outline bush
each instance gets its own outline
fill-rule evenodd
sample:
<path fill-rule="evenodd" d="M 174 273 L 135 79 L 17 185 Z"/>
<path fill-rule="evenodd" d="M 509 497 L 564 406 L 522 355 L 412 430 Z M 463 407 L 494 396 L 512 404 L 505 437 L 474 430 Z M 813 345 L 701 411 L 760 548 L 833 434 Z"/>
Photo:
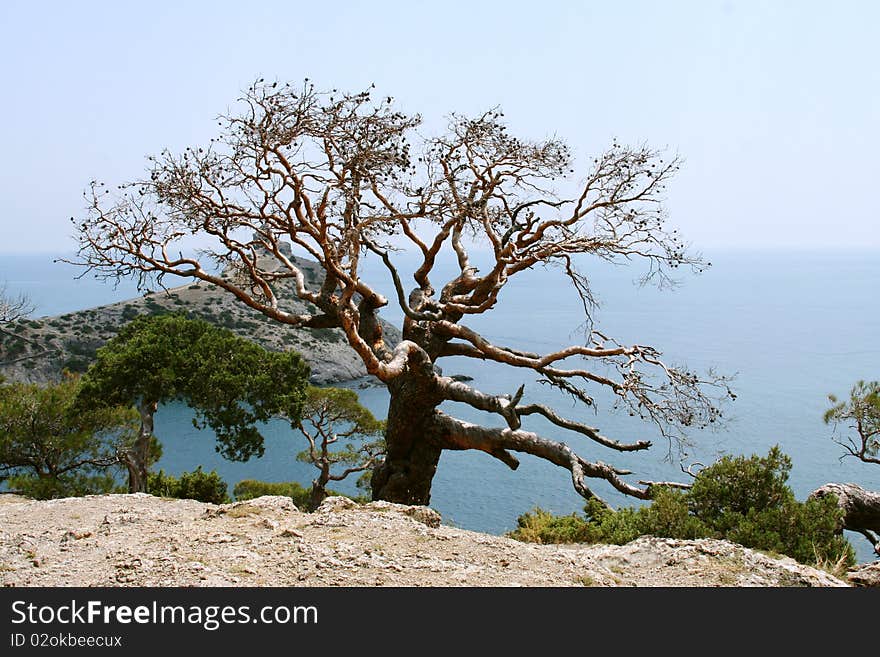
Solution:
<path fill-rule="evenodd" d="M 590 500 L 584 508 L 584 517 L 573 514 L 566 516 L 555 516 L 539 508 L 518 518 L 518 528 L 509 535 L 521 541 L 543 543 L 574 543 L 579 542 L 625 544 L 643 535 L 692 539 L 711 536 L 709 530 L 696 518 L 689 514 L 686 495 L 676 490 L 660 489 L 651 505 L 638 508 L 629 507 L 614 511 L 596 500 Z"/>
<path fill-rule="evenodd" d="M 787 483 L 792 460 L 775 445 L 765 457 L 725 457 L 698 474 L 688 495 L 689 510 L 706 525 L 715 536 L 728 539 L 748 547 L 772 551 L 788 555 L 803 563 L 844 560 L 851 565 L 855 560 L 852 546 L 841 536 L 842 514 L 832 498 L 798 502 Z"/>
<path fill-rule="evenodd" d="M 127 303 L 123 308 L 121 315 L 122 320 L 127 322 L 132 320 L 139 315 L 139 311 L 133 306 Z"/>
<path fill-rule="evenodd" d="M 229 485 L 213 470 L 208 473 L 203 472 L 200 465 L 195 471 L 182 473 L 179 478 L 171 475 L 166 475 L 163 470 L 149 473 L 147 479 L 147 491 L 155 496 L 184 499 L 192 499 L 208 503 L 221 504 L 229 501 L 227 490 Z"/>
<path fill-rule="evenodd" d="M 62 365 L 62 369 L 74 373 L 83 373 L 88 369 L 90 362 L 87 358 L 80 356 L 72 356 L 64 361 Z"/>
<path fill-rule="evenodd" d="M 542 544 L 561 543 L 594 542 L 588 531 L 589 523 L 581 517 L 574 513 L 566 516 L 555 516 L 548 511 L 536 507 L 532 512 L 528 512 L 520 516 L 517 520 L 518 528 L 508 535 L 522 541 Z"/>
<path fill-rule="evenodd" d="M 8 489 L 34 499 L 41 500 L 118 492 L 116 481 L 112 475 L 70 473 L 54 477 L 40 477 L 29 474 L 20 474 L 11 476 L 6 479 Z"/>
<path fill-rule="evenodd" d="M 785 554 L 803 563 L 840 562 L 851 565 L 855 562 L 854 550 L 841 533 L 842 513 L 831 496 L 799 503 L 787 483 L 792 461 L 775 446 L 765 457 L 725 457 L 699 473 L 691 489 L 685 492 L 665 488 L 657 490 L 651 504 L 637 508 L 628 507 L 614 512 L 594 499 L 586 504 L 584 517 L 576 515 L 558 517 L 539 509 L 519 517 L 517 529 L 509 535 L 519 540 L 542 543 L 591 542 L 623 544 L 643 535 L 684 539 L 710 537 L 729 540 L 747 547 Z"/>
<path fill-rule="evenodd" d="M 736 457 L 726 456 L 700 472 L 694 481 L 688 496 L 688 500 L 691 511 L 710 525 L 712 529 L 722 534 L 726 533 L 738 524 L 743 517 L 758 510 L 776 509 L 789 502 L 794 501 L 794 495 L 787 483 L 792 461 L 776 446 L 771 449 L 767 456 Z"/>

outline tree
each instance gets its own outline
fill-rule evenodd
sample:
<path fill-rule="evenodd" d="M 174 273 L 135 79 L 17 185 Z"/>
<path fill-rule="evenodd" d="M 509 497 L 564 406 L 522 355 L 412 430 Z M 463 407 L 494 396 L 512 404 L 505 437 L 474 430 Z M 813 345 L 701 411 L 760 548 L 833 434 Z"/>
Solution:
<path fill-rule="evenodd" d="M 130 407 L 110 405 L 85 411 L 76 407 L 79 379 L 69 376 L 60 382 L 43 386 L 19 383 L 0 386 L 0 480 L 6 479 L 12 488 L 36 498 L 49 498 L 108 492 L 114 488 L 114 477 L 107 471 L 118 463 L 116 452 L 120 444 L 126 442 L 137 430 L 137 413 Z"/>
<path fill-rule="evenodd" d="M 232 333 L 203 321 L 177 314 L 136 318 L 98 351 L 96 359 L 83 377 L 80 402 L 84 409 L 116 404 L 135 404 L 140 416 L 140 430 L 131 444 L 120 450 L 119 457 L 128 470 L 130 492 L 146 492 L 153 445 L 154 416 L 160 403 L 176 400 L 185 400 L 197 412 L 194 422 L 198 428 L 211 427 L 217 435 L 217 450 L 231 460 L 245 460 L 264 451 L 262 436 L 255 425 L 281 413 L 289 414 L 293 422 L 298 419 L 308 379 L 308 367 L 296 352 L 273 353 Z"/>
<path fill-rule="evenodd" d="M 6 283 L 0 284 L 0 326 L 11 323 L 30 314 L 34 310 L 34 306 L 26 295 L 22 294 L 15 296 L 8 293 Z"/>
<path fill-rule="evenodd" d="M 342 481 L 350 475 L 368 470 L 384 457 L 385 443 L 382 437 L 386 423 L 376 419 L 371 412 L 360 404 L 356 392 L 346 389 L 308 387 L 302 418 L 297 427 L 308 441 L 309 447 L 297 455 L 299 460 L 314 465 L 320 473 L 313 481 L 308 504 L 309 511 L 315 510 L 328 495 L 326 487 L 332 481 Z M 347 466 L 341 471 L 332 471 L 336 465 Z M 342 449 L 332 449 L 341 442 L 345 442 Z"/>
<path fill-rule="evenodd" d="M 833 394 L 828 397 L 832 405 L 824 414 L 824 421 L 833 427 L 832 440 L 844 448 L 843 457 L 850 456 L 870 464 L 880 464 L 880 382 L 859 381 L 851 388 L 849 401 L 841 401 Z M 870 542 L 876 553 L 880 555 L 880 493 L 874 492 L 852 483 L 828 483 L 813 491 L 810 496 L 817 499 L 832 495 L 843 512 L 843 528 L 860 533 Z M 838 435 L 843 427 L 855 432 L 857 437 Z"/>
<path fill-rule="evenodd" d="M 850 391 L 850 400 L 841 402 L 834 394 L 828 396 L 832 406 L 825 412 L 824 422 L 833 426 L 834 434 L 831 439 L 844 448 L 846 456 L 851 456 L 868 463 L 880 464 L 880 411 L 880 382 L 872 382 L 858 381 Z M 857 438 L 855 440 L 850 436 L 843 438 L 836 435 L 841 428 L 841 424 L 856 432 Z"/>
<path fill-rule="evenodd" d="M 0 358 L 8 363 L 29 359 L 29 355 L 18 357 L 25 348 L 23 343 L 30 342 L 38 346 L 44 351 L 44 347 L 32 340 L 27 339 L 11 331 L 7 327 L 17 321 L 26 317 L 34 310 L 34 306 L 28 297 L 24 294 L 14 295 L 10 294 L 5 283 L 0 283 L 0 333 L 9 336 L 13 339 L 12 344 L 12 349 L 7 349 L 0 338 Z M 0 376 L 0 383 L 4 378 Z M 16 357 L 11 360 L 7 360 L 11 357 Z"/>
<path fill-rule="evenodd" d="M 533 454 L 570 471 L 573 486 L 583 497 L 592 497 L 587 478 L 603 479 L 625 494 L 647 499 L 652 486 L 630 484 L 621 469 L 582 457 L 568 445 L 522 428 L 522 418 L 536 415 L 613 451 L 648 450 L 651 441 L 619 442 L 588 425 L 562 417 L 549 407 L 523 401 L 523 387 L 511 395 L 491 395 L 440 374 L 434 364 L 450 357 L 499 362 L 572 396 L 580 404 L 593 405 L 597 390 L 610 391 L 623 409 L 654 423 L 671 442 L 686 428 L 706 426 L 720 418 L 719 402 L 730 393 L 725 379 L 710 372 L 705 377 L 662 362 L 659 350 L 640 344 L 624 344 L 588 326 L 584 342 L 541 355 L 494 343 L 469 326 L 469 320 L 494 308 L 509 281 L 538 267 L 556 267 L 567 279 L 589 322 L 595 304 L 583 263 L 590 258 L 621 263 L 639 258 L 647 264 L 644 278 L 665 285 L 678 267 L 703 268 L 701 259 L 688 253 L 676 230 L 668 230 L 661 202 L 667 182 L 679 168 L 679 159 L 647 148 L 614 144 L 592 161 L 580 183 L 573 183 L 574 159 L 562 140 L 530 141 L 510 135 L 497 109 L 473 118 L 452 114 L 446 133 L 410 144 L 421 118 L 395 111 L 391 97 L 373 102 L 372 90 L 359 93 L 319 92 L 307 81 L 302 88 L 259 80 L 243 94 L 240 113 L 221 117 L 218 139 L 176 155 L 166 150 L 152 159 L 148 177 L 110 189 L 95 180 L 86 194 L 89 211 L 78 223 L 79 252 L 75 262 L 104 277 L 134 276 L 144 286 L 171 274 L 211 282 L 280 324 L 314 328 L 339 327 L 366 367 L 390 392 L 386 437 L 388 455 L 372 474 L 373 497 L 403 503 L 426 504 L 442 450 L 481 450 L 515 469 L 519 463 L 513 452 Z M 389 288 L 405 316 L 402 341 L 393 348 L 385 342 L 377 313 L 390 302 L 363 274 L 366 260 L 374 260 L 387 270 Z M 438 409 L 443 401 L 456 401 L 499 416 L 503 426 L 477 426 Z M 397 255 L 402 248 L 413 250 L 420 258 L 409 293 L 405 290 Z M 299 254 L 316 260 L 324 273 L 316 283 L 307 280 L 296 259 L 284 253 L 290 243 Z M 436 264 L 443 255 L 454 256 L 458 270 L 448 281 L 437 280 Z M 488 253 L 489 265 L 481 273 L 470 258 L 476 248 Z M 311 310 L 294 312 L 284 301 L 289 289 Z M 199 253 L 186 253 L 184 239 L 199 237 Z M 214 274 L 218 262 L 228 275 Z"/>

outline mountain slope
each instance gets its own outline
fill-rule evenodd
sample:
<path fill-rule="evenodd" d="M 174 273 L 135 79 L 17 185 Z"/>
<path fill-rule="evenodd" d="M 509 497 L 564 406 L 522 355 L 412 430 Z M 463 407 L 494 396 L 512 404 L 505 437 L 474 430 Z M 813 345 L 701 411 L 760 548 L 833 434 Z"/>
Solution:
<path fill-rule="evenodd" d="M 120 327 L 138 315 L 184 312 L 224 327 L 271 350 L 296 349 L 312 365 L 312 383 L 326 384 L 354 379 L 366 374 L 362 361 L 349 346 L 341 329 L 315 329 L 284 326 L 241 303 L 230 294 L 210 284 L 197 281 L 190 284 L 150 293 L 124 301 L 53 317 L 20 320 L 0 331 L 0 375 L 11 381 L 45 382 L 58 379 L 65 368 L 77 372 L 84 371 L 94 357 L 95 351 L 118 332 Z M 276 292 L 283 300 L 285 309 L 293 313 L 306 312 L 308 304 L 296 298 L 289 283 L 286 291 L 281 284 Z M 320 271 L 316 263 L 297 258 L 297 264 L 303 269 L 307 282 L 318 282 Z M 400 339 L 400 331 L 383 321 L 388 342 L 395 345 Z"/>

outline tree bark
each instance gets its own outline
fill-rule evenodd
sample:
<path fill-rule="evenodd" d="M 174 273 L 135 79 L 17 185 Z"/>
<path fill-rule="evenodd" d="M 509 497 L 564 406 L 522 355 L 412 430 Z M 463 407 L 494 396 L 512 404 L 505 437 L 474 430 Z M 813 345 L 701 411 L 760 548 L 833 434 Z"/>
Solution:
<path fill-rule="evenodd" d="M 391 397 L 387 419 L 386 438 L 387 451 L 385 460 L 374 470 L 371 480 L 373 499 L 413 505 L 428 505 L 430 501 L 431 485 L 443 449 L 432 438 L 436 432 L 436 408 L 443 400 L 437 387 L 436 376 L 430 368 L 416 367 L 408 369 L 388 384 Z"/>
<path fill-rule="evenodd" d="M 330 480 L 330 464 L 326 462 L 321 465 L 320 474 L 312 482 L 312 486 L 308 503 L 308 509 L 311 513 L 317 509 L 327 496 L 326 486 Z"/>
<path fill-rule="evenodd" d="M 308 510 L 311 512 L 317 509 L 327 496 L 326 487 L 326 481 L 322 481 L 323 477 L 320 477 L 313 480 L 308 503 Z"/>
<path fill-rule="evenodd" d="M 141 423 L 138 435 L 132 446 L 121 451 L 120 457 L 128 472 L 128 483 L 129 493 L 147 492 L 147 476 L 150 465 L 149 460 L 150 445 L 154 427 L 154 415 L 158 407 L 157 402 L 142 402 L 137 405 L 141 419 Z"/>
<path fill-rule="evenodd" d="M 810 498 L 819 498 L 829 495 L 835 495 L 837 503 L 844 513 L 843 523 L 843 529 L 855 531 L 865 536 L 872 544 L 876 553 L 880 554 L 880 498 L 880 493 L 867 490 L 853 483 L 828 483 L 815 490 L 810 494 Z"/>

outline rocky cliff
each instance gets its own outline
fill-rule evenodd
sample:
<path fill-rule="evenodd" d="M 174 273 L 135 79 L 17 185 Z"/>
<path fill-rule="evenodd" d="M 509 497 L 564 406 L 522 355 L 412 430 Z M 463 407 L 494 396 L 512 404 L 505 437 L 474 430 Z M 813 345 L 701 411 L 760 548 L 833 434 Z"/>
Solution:
<path fill-rule="evenodd" d="M 347 499 L 331 497 L 314 513 L 301 513 L 287 497 L 264 497 L 222 506 L 134 494 L 33 501 L 13 496 L 0 496 L 0 583 L 11 586 L 633 586 L 848 586 L 845 582 L 821 570 L 799 564 L 791 559 L 766 555 L 728 542 L 706 539 L 689 541 L 644 537 L 623 546 L 595 545 L 536 545 L 444 526 L 438 513 L 424 507 L 410 507 L 381 502 L 359 505 Z"/>

